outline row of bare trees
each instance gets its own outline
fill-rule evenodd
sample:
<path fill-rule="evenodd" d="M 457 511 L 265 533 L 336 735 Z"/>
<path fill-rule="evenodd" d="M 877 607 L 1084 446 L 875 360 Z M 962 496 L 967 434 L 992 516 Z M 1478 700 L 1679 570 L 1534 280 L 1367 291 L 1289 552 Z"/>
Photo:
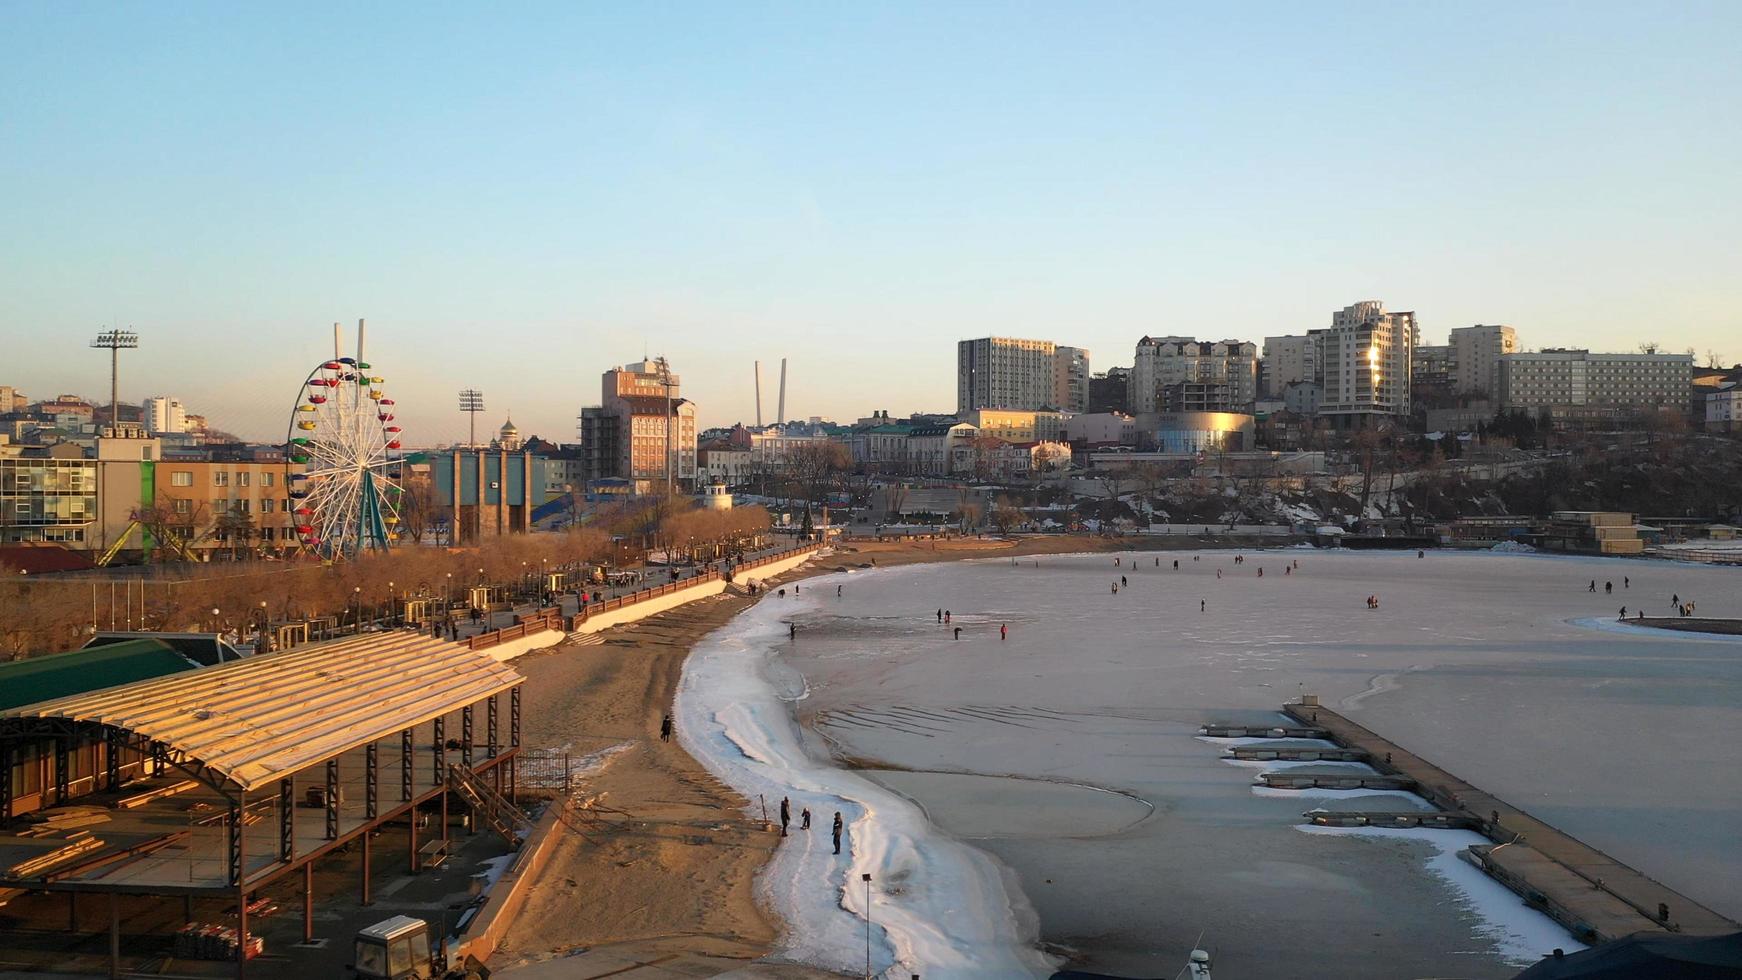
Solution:
<path fill-rule="evenodd" d="M 172 631 L 257 628 L 262 622 L 283 622 L 326 616 L 349 621 L 361 610 L 388 608 L 396 598 L 417 597 L 462 601 L 473 586 L 536 586 L 542 574 L 610 561 L 623 553 L 614 539 L 631 521 L 645 521 L 645 543 L 631 552 L 662 545 L 720 556 L 742 552 L 758 541 L 769 525 L 767 512 L 756 507 L 707 512 L 685 498 L 671 498 L 619 519 L 615 526 L 574 528 L 564 532 L 505 536 L 462 549 L 408 546 L 331 565 L 308 563 L 257 563 L 179 566 L 177 577 L 120 578 L 0 576 L 0 657 L 42 653 L 79 647 L 93 629 L 127 628 Z"/>

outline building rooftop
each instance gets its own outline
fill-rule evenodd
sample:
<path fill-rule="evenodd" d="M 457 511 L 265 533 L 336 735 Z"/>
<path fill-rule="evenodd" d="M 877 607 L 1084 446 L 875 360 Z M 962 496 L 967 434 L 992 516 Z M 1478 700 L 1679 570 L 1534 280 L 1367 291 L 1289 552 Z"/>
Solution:
<path fill-rule="evenodd" d="M 136 639 L 104 646 L 0 663 L 0 711 L 196 669 L 200 664 L 181 655 L 166 643 L 148 639 Z"/>

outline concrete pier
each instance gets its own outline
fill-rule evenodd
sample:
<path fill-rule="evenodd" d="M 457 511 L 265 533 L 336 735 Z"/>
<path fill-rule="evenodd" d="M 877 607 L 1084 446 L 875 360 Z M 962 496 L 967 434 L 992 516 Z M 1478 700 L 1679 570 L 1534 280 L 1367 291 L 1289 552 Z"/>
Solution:
<path fill-rule="evenodd" d="M 1589 943 L 1605 942 L 1646 929 L 1702 935 L 1726 934 L 1742 930 L 1742 926 L 1588 845 L 1434 765 L 1324 706 L 1289 704 L 1283 710 L 1295 720 L 1323 727 L 1338 745 L 1367 752 L 1369 764 L 1382 773 L 1406 778 L 1416 783 L 1418 793 L 1495 841 L 1493 846 L 1471 847 L 1472 858 L 1486 871 Z"/>
<path fill-rule="evenodd" d="M 1211 724 L 1200 727 L 1200 734 L 1209 737 L 1225 737 L 1232 738 L 1249 737 L 1311 739 L 1326 739 L 1330 736 L 1326 729 L 1316 727 L 1274 726 Z"/>
<path fill-rule="evenodd" d="M 1468 814 L 1426 811 L 1372 812 L 1346 812 L 1315 810 L 1302 814 L 1311 824 L 1322 826 L 1351 827 L 1414 828 L 1481 830 L 1481 822 Z"/>
<path fill-rule="evenodd" d="M 1312 747 L 1278 747 L 1258 744 L 1235 747 L 1229 750 L 1230 756 L 1235 759 L 1253 761 L 1287 761 L 1368 762 L 1369 758 L 1365 752 L 1356 749 Z"/>

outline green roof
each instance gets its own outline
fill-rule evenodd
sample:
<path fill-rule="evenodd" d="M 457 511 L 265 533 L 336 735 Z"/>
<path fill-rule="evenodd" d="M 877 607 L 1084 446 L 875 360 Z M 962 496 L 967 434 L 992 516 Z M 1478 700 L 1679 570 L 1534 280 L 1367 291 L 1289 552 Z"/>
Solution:
<path fill-rule="evenodd" d="M 0 663 L 0 711 L 193 669 L 199 666 L 159 640 L 139 639 L 103 646 Z"/>

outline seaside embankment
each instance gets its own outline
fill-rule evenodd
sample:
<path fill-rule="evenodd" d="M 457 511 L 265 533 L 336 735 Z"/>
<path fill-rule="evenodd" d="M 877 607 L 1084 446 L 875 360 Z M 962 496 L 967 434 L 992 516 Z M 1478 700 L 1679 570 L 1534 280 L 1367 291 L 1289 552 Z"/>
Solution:
<path fill-rule="evenodd" d="M 584 778 L 579 794 L 623 813 L 563 834 L 492 965 L 537 980 L 538 964 L 562 959 L 565 975 L 587 975 L 654 962 L 688 976 L 741 968 L 767 954 L 776 944 L 781 923 L 758 903 L 753 885 L 775 847 L 779 837 L 747 814 L 748 801 L 722 783 L 674 741 L 660 741 L 660 720 L 670 708 L 691 647 L 757 601 L 735 591 L 691 603 L 603 634 L 603 644 L 562 644 L 515 661 L 526 677 L 525 744 L 529 749 L 561 749 L 577 759 L 598 755 L 601 764 Z M 975 538 L 848 542 L 773 581 L 776 585 L 874 562 L 880 567 L 973 558 L 1127 550 L 1133 540 L 1062 535 L 1013 541 Z M 802 967 L 766 965 L 756 972 L 769 977 L 828 976 Z"/>

